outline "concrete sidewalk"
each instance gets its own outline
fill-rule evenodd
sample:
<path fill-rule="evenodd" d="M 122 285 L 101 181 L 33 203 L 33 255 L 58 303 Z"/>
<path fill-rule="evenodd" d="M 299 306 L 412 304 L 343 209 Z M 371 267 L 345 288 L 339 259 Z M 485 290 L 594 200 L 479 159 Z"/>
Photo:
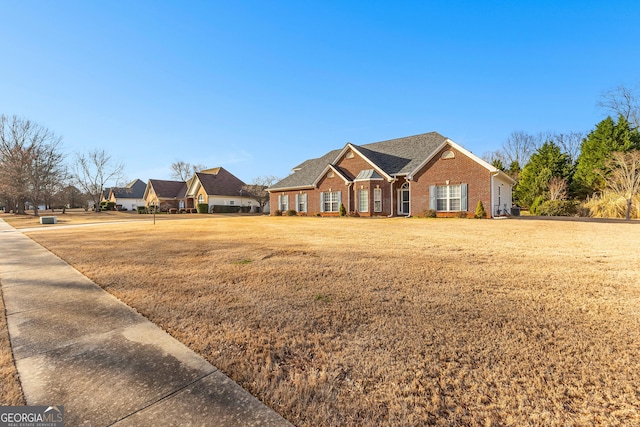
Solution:
<path fill-rule="evenodd" d="M 12 347 L 24 393 L 28 405 L 65 405 L 65 426 L 268 426 L 291 425 L 203 359 L 123 303 L 102 289 L 65 262 L 0 219 L 0 277 Z"/>

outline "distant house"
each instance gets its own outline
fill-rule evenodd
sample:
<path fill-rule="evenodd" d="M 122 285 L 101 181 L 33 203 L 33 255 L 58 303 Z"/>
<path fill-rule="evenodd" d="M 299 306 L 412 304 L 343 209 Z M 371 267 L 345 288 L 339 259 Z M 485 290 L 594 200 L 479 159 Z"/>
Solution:
<path fill-rule="evenodd" d="M 244 192 L 245 183 L 222 167 L 218 167 L 197 172 L 187 181 L 173 181 L 150 179 L 144 193 L 145 205 L 157 205 L 161 211 L 167 211 L 172 208 L 180 209 L 187 208 L 195 208 L 199 204 L 207 204 L 209 213 L 215 205 L 226 209 L 217 209 L 221 212 L 240 211 L 257 211 L 258 203 Z"/>
<path fill-rule="evenodd" d="M 113 187 L 109 189 L 107 200 L 113 202 L 118 210 L 135 210 L 139 206 L 145 206 L 145 201 L 144 196 L 146 185 L 142 180 L 136 179 L 124 187 Z"/>
<path fill-rule="evenodd" d="M 178 209 L 191 208 L 195 207 L 192 203 L 188 205 L 186 194 L 187 182 L 181 181 L 162 180 L 150 179 L 147 183 L 143 197 L 146 206 L 156 206 L 161 211 L 165 212 L 172 208 Z"/>
<path fill-rule="evenodd" d="M 235 207 L 242 208 L 242 210 L 255 212 L 258 206 L 257 201 L 248 195 L 244 189 L 245 183 L 222 167 L 218 167 L 195 173 L 189 182 L 186 193 L 186 197 L 194 204 L 208 204 L 210 212 L 214 206 L 225 207 Z M 224 210 L 220 209 L 220 211 L 229 211 L 233 209 L 225 208 Z"/>
<path fill-rule="evenodd" d="M 323 216 L 337 216 L 342 203 L 348 212 L 357 213 L 361 216 L 402 216 L 421 215 L 432 209 L 439 216 L 474 215 L 477 204 L 481 200 L 488 217 L 498 216 L 510 211 L 512 203 L 512 187 L 514 180 L 504 173 L 473 154 L 451 140 L 435 132 L 418 135 L 363 145 L 347 143 L 343 148 L 331 151 L 319 158 L 307 160 L 293 169 L 293 173 L 269 188 L 271 203 L 271 212 L 294 210 L 301 214 L 319 214 Z"/>

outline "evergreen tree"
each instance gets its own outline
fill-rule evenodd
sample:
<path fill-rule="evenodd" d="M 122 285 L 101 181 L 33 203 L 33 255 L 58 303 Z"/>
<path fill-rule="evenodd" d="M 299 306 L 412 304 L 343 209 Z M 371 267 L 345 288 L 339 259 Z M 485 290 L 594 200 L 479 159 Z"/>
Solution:
<path fill-rule="evenodd" d="M 599 123 L 593 131 L 583 141 L 577 163 L 572 188 L 579 197 L 586 197 L 606 187 L 606 176 L 610 173 L 606 165 L 614 151 L 625 152 L 635 149 L 640 149 L 640 134 L 638 129 L 633 129 L 628 120 L 621 114 L 616 124 L 612 118 L 608 117 Z"/>
<path fill-rule="evenodd" d="M 552 141 L 547 141 L 531 156 L 529 161 L 520 174 L 520 180 L 517 186 L 514 190 L 514 198 L 521 204 L 525 206 L 531 206 L 536 199 L 541 196 L 546 197 L 549 182 L 554 176 L 569 181 L 573 171 L 572 163 L 568 154 L 561 151 L 560 147 Z"/>

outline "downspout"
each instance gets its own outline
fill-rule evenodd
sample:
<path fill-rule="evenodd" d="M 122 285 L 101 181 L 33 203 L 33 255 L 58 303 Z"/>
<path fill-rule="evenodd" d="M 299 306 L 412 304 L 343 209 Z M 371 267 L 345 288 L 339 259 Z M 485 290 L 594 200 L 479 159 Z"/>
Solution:
<path fill-rule="evenodd" d="M 397 180 L 397 178 L 394 178 L 390 183 L 390 215 L 388 215 L 388 218 L 390 218 L 394 216 L 393 212 L 394 212 L 393 193 L 393 185 Z"/>
<path fill-rule="evenodd" d="M 410 195 L 409 200 L 409 212 L 406 218 L 410 218 L 412 214 L 411 211 L 412 207 L 411 196 L 411 185 L 410 183 L 411 177 L 407 176 L 405 179 L 409 184 L 410 187 L 409 188 Z"/>
<path fill-rule="evenodd" d="M 491 207 L 490 205 L 491 219 L 495 218 L 494 205 L 494 178 L 497 174 L 497 172 L 493 172 L 490 176 L 491 176 L 490 185 L 490 199 Z"/>

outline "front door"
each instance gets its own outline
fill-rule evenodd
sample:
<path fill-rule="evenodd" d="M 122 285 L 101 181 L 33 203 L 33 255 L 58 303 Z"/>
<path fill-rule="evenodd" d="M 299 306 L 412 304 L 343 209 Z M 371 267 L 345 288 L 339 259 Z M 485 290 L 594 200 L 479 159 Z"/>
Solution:
<path fill-rule="evenodd" d="M 401 188 L 398 192 L 398 215 L 409 215 L 410 211 L 410 195 L 409 184 L 407 181 Z"/>

